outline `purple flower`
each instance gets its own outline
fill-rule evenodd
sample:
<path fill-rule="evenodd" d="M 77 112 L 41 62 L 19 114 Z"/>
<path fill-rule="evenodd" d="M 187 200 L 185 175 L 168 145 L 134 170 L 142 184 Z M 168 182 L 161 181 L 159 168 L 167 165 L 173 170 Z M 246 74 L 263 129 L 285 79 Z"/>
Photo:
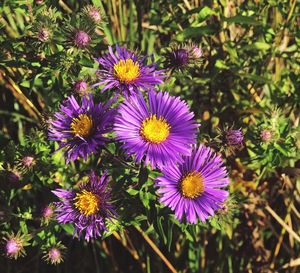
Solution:
<path fill-rule="evenodd" d="M 108 185 L 109 177 L 106 172 L 99 178 L 93 171 L 89 176 L 89 182 L 81 185 L 78 191 L 73 190 L 69 191 L 62 189 L 58 189 L 52 192 L 63 200 L 56 203 L 57 208 L 55 212 L 58 213 L 56 217 L 59 223 L 71 223 L 75 225 L 74 235 L 76 235 L 80 238 L 83 233 L 85 233 L 84 238 L 88 241 L 93 238 L 100 236 L 102 232 L 107 230 L 105 221 L 108 219 L 110 220 L 117 217 L 112 205 L 109 203 L 110 191 L 107 186 Z"/>
<path fill-rule="evenodd" d="M 31 156 L 25 156 L 21 159 L 22 165 L 26 168 L 31 168 L 35 163 L 35 158 Z"/>
<path fill-rule="evenodd" d="M 85 83 L 87 82 L 83 80 L 79 80 L 75 82 L 73 86 L 74 91 L 80 95 L 82 95 L 86 94 L 88 87 L 87 83 Z"/>
<path fill-rule="evenodd" d="M 26 254 L 24 247 L 28 245 L 28 241 L 30 240 L 30 236 L 26 234 L 21 235 L 19 232 L 15 235 L 13 233 L 7 236 L 7 238 L 3 239 L 6 241 L 5 246 L 5 252 L 7 257 L 16 259 L 19 257 L 25 256 Z"/>
<path fill-rule="evenodd" d="M 184 162 L 178 165 L 171 163 L 161 169 L 163 176 L 158 177 L 155 184 L 159 187 L 158 191 L 161 195 L 160 201 L 165 205 L 171 208 L 175 213 L 175 217 L 180 221 L 182 221 L 184 214 L 187 221 L 196 224 L 198 218 L 203 222 L 210 216 L 214 215 L 216 210 L 222 208 L 224 202 L 228 196 L 228 192 L 219 188 L 226 187 L 229 183 L 226 168 L 222 166 L 222 161 L 220 157 L 213 153 L 211 149 L 202 145 L 200 145 L 198 149 L 195 148 L 192 152 L 191 156 L 184 157 Z"/>
<path fill-rule="evenodd" d="M 39 39 L 42 42 L 46 42 L 50 39 L 51 35 L 51 31 L 47 28 L 44 27 L 40 29 L 39 30 L 37 34 L 38 41 Z"/>
<path fill-rule="evenodd" d="M 75 33 L 74 40 L 74 45 L 79 48 L 83 48 L 89 45 L 89 44 L 91 40 L 90 36 L 89 35 L 89 34 L 84 31 L 80 30 L 79 30 Z"/>
<path fill-rule="evenodd" d="M 165 55 L 165 64 L 168 68 L 176 70 L 184 70 L 189 67 L 195 65 L 199 64 L 203 61 L 202 60 L 203 53 L 201 48 L 194 44 L 189 44 L 191 45 L 176 45 L 171 48 Z"/>
<path fill-rule="evenodd" d="M 66 99 L 65 103 L 60 106 L 60 112 L 55 113 L 54 120 L 50 121 L 49 134 L 49 140 L 59 141 L 59 149 L 65 148 L 65 155 L 68 161 L 77 159 L 78 157 L 82 157 L 86 160 L 88 155 L 91 153 L 96 153 L 99 147 L 103 146 L 107 140 L 107 139 L 104 135 L 112 130 L 115 110 L 109 108 L 111 101 L 110 101 L 104 105 L 102 103 L 94 104 L 92 96 L 91 95 L 82 97 L 81 105 L 79 105 L 75 98 L 71 96 Z"/>
<path fill-rule="evenodd" d="M 18 183 L 22 177 L 21 178 L 21 173 L 17 170 L 11 170 L 13 171 L 8 171 L 6 172 L 7 176 L 7 181 L 10 183 Z"/>
<path fill-rule="evenodd" d="M 6 251 L 7 256 L 11 257 L 18 256 L 22 248 L 22 246 L 21 242 L 17 240 L 12 238 L 13 239 L 11 239 L 6 242 L 6 247 L 5 245 Z"/>
<path fill-rule="evenodd" d="M 178 48 L 180 49 L 176 49 L 170 52 L 168 57 L 169 59 L 170 66 L 174 68 L 179 68 L 184 66 L 188 64 L 189 60 L 189 53 L 187 49 L 183 48 Z"/>
<path fill-rule="evenodd" d="M 243 142 L 244 136 L 241 130 L 241 129 L 236 130 L 230 129 L 226 132 L 225 133 L 225 141 L 228 146 L 241 146 Z"/>
<path fill-rule="evenodd" d="M 42 212 L 42 216 L 45 218 L 51 218 L 53 216 L 54 212 L 53 207 L 50 205 L 49 205 L 45 207 Z"/>
<path fill-rule="evenodd" d="M 114 53 L 112 47 L 109 47 L 109 53 L 96 60 L 100 63 L 100 68 L 98 72 L 98 75 L 101 81 L 93 85 L 95 86 L 104 85 L 102 91 L 109 89 L 116 88 L 123 92 L 127 96 L 138 92 L 139 89 L 150 90 L 154 85 L 162 83 L 164 78 L 162 70 L 156 70 L 156 64 L 152 62 L 151 64 L 145 64 L 146 59 L 150 56 L 140 57 L 135 53 L 130 51 L 123 47 L 116 46 L 116 53 Z"/>
<path fill-rule="evenodd" d="M 56 265 L 61 263 L 62 261 L 63 263 L 64 254 L 66 247 L 59 242 L 58 244 L 54 245 L 47 249 L 43 252 L 45 255 L 43 257 L 44 260 L 51 264 Z"/>
<path fill-rule="evenodd" d="M 121 104 L 119 108 L 119 114 L 116 118 L 114 129 L 116 130 L 117 139 L 124 143 L 122 147 L 126 150 L 127 154 L 133 154 L 136 161 L 141 161 L 145 156 L 145 166 L 149 162 L 152 167 L 163 165 L 172 162 L 177 162 L 182 161 L 181 155 L 190 155 L 191 145 L 196 143 L 196 134 L 198 126 L 194 119 L 194 114 L 189 111 L 189 107 L 185 102 L 181 101 L 179 97 L 171 97 L 168 93 L 149 91 L 148 96 L 148 105 L 142 95 L 133 96 Z"/>
<path fill-rule="evenodd" d="M 83 8 L 85 9 L 83 10 L 84 14 L 94 22 L 98 24 L 99 23 L 102 21 L 102 15 L 100 10 L 96 7 L 92 5 L 89 5 Z"/>
<path fill-rule="evenodd" d="M 264 129 L 263 131 L 262 129 L 260 136 L 262 141 L 267 142 L 269 142 L 272 138 L 272 132 L 269 130 L 268 129 Z"/>
<path fill-rule="evenodd" d="M 42 220 L 41 218 L 42 223 L 48 225 L 50 221 L 54 215 L 54 209 L 52 204 L 45 206 L 42 211 Z"/>

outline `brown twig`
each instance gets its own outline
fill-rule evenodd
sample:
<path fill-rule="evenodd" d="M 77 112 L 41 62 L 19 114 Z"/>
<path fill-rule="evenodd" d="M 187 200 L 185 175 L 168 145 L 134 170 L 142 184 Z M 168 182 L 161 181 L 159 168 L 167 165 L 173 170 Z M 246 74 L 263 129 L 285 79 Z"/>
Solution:
<path fill-rule="evenodd" d="M 291 227 L 287 225 L 275 211 L 268 205 L 267 204 L 266 209 L 280 225 L 282 225 L 291 236 L 293 236 L 293 238 L 299 242 L 300 242 L 300 237 Z"/>
<path fill-rule="evenodd" d="M 177 273 L 177 271 L 169 261 L 149 237 L 149 236 L 142 231 L 138 226 L 135 226 L 136 230 L 140 233 L 145 240 L 150 246 L 154 251 L 162 260 L 170 270 L 173 273 Z"/>

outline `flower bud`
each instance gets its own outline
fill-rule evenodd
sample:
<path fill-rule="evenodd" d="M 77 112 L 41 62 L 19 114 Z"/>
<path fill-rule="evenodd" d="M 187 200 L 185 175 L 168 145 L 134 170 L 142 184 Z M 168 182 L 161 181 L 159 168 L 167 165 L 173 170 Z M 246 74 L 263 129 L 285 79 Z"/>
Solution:
<path fill-rule="evenodd" d="M 37 36 L 38 40 L 42 41 L 40 42 L 45 42 L 49 40 L 51 35 L 51 31 L 50 33 L 49 29 L 45 28 L 41 28 L 38 32 Z"/>
<path fill-rule="evenodd" d="M 28 168 L 32 167 L 35 163 L 35 161 L 34 157 L 30 156 L 26 156 L 22 158 L 21 161 L 23 166 L 27 168 Z"/>
<path fill-rule="evenodd" d="M 65 246 L 60 243 L 56 244 L 58 245 L 52 246 L 45 251 L 44 250 L 45 256 L 44 254 L 43 259 L 50 263 L 54 265 L 61 264 L 59 263 L 63 262 L 63 258 L 64 254 Z"/>
<path fill-rule="evenodd" d="M 102 18 L 101 19 L 101 15 L 99 11 L 96 7 L 92 6 L 89 6 L 87 9 L 87 13 L 92 20 L 96 23 L 100 23 Z"/>
<path fill-rule="evenodd" d="M 45 223 L 47 225 L 51 219 L 54 215 L 54 210 L 52 205 L 50 204 L 43 208 L 42 213 L 42 223 Z"/>
<path fill-rule="evenodd" d="M 178 48 L 180 49 L 176 49 L 171 52 L 170 51 L 169 57 L 169 61 L 171 66 L 174 67 L 182 67 L 186 65 L 188 63 L 189 59 L 189 55 L 187 50 L 183 48 Z"/>
<path fill-rule="evenodd" d="M 5 246 L 5 253 L 8 258 L 12 258 L 17 259 L 18 257 L 25 256 L 26 252 L 25 254 L 24 246 L 28 245 L 27 241 L 31 238 L 27 235 L 20 235 L 18 232 L 17 235 L 12 234 L 8 235 L 8 237 L 4 239 L 6 241 Z"/>
<path fill-rule="evenodd" d="M 86 82 L 83 80 L 78 80 L 80 81 L 76 81 L 73 86 L 74 91 L 79 94 L 82 95 L 86 93 L 87 89 L 87 87 L 88 87 Z"/>
<path fill-rule="evenodd" d="M 230 129 L 225 133 L 225 140 L 228 146 L 238 146 L 242 145 L 244 137 L 242 132 L 241 129 L 236 130 Z"/>
<path fill-rule="evenodd" d="M 271 140 L 272 136 L 272 134 L 270 130 L 266 129 L 264 129 L 263 131 L 262 129 L 260 136 L 262 141 L 267 142 Z"/>
<path fill-rule="evenodd" d="M 195 45 L 191 47 L 191 52 L 192 56 L 196 59 L 200 59 L 203 55 L 203 52 L 201 48 L 197 46 L 195 46 Z"/>
<path fill-rule="evenodd" d="M 19 171 L 15 170 L 11 171 L 7 171 L 6 175 L 7 179 L 8 182 L 11 183 L 18 183 L 20 181 L 21 177 L 21 175 Z"/>
<path fill-rule="evenodd" d="M 78 31 L 75 33 L 74 42 L 75 46 L 79 48 L 83 48 L 89 45 L 91 39 L 89 35 L 87 35 L 89 34 L 83 31 Z"/>

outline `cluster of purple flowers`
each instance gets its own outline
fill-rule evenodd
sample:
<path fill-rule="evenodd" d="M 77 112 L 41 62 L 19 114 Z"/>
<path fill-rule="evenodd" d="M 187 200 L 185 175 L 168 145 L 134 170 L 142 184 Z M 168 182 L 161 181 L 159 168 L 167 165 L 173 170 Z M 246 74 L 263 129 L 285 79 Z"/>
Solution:
<path fill-rule="evenodd" d="M 109 46 L 109 53 L 95 60 L 101 65 L 98 72 L 99 82 L 93 86 L 101 86 L 103 91 L 111 89 L 124 95 L 124 99 L 116 109 L 111 108 L 116 99 L 105 104 L 95 103 L 92 95 L 82 97 L 80 103 L 72 96 L 67 98 L 53 118 L 49 130 L 49 139 L 59 142 L 59 149 L 63 149 L 67 162 L 81 158 L 87 159 L 90 154 L 99 152 L 106 144 L 109 139 L 107 133 L 115 132 L 115 141 L 121 142 L 124 152 L 135 161 L 159 169 L 163 175 L 158 177 L 155 183 L 158 188 L 161 202 L 172 209 L 175 213 L 175 217 L 181 221 L 185 218 L 188 223 L 197 223 L 198 219 L 204 221 L 222 207 L 229 193 L 224 189 L 229 183 L 228 175 L 220 156 L 215 154 L 211 149 L 203 145 L 197 146 L 197 134 L 199 125 L 196 121 L 186 102 L 165 92 L 155 90 L 155 85 L 162 83 L 164 78 L 164 70 L 157 69 L 157 64 L 153 62 L 152 56 L 142 56 L 123 47 L 116 46 L 116 52 Z M 78 190 L 70 190 L 58 189 L 52 192 L 61 199 L 56 205 L 56 217 L 60 223 L 73 223 L 75 227 L 75 234 L 80 237 L 83 233 L 86 240 L 99 236 L 103 231 L 107 230 L 106 221 L 115 219 L 117 214 L 110 200 L 109 177 L 105 170 L 100 178 L 92 171 L 86 184 L 80 186 Z M 185 52 L 187 61 L 202 57 L 202 50 L 194 45 L 188 49 L 184 48 L 172 53 L 173 62 L 177 63 L 185 58 Z M 235 141 L 241 135 L 235 137 L 229 136 L 230 141 Z"/>

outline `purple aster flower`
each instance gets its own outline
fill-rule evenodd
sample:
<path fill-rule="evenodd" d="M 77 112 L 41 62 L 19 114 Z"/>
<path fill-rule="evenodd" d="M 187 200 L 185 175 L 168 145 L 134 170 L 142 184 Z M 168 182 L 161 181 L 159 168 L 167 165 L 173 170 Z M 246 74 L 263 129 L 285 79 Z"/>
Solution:
<path fill-rule="evenodd" d="M 91 40 L 91 38 L 87 32 L 80 30 L 79 30 L 75 32 L 74 41 L 74 45 L 79 48 L 83 48 L 89 45 L 89 44 Z"/>
<path fill-rule="evenodd" d="M 87 156 L 91 153 L 95 153 L 99 147 L 103 146 L 107 140 L 107 139 L 104 135 L 112 130 L 115 110 L 109 108 L 111 101 L 110 101 L 104 105 L 102 103 L 94 104 L 92 96 L 91 95 L 82 97 L 81 105 L 79 105 L 75 98 L 71 96 L 66 99 L 65 103 L 60 106 L 60 112 L 55 113 L 54 120 L 50 121 L 49 134 L 49 139 L 59 142 L 59 149 L 64 148 L 67 161 L 74 160 L 80 157 L 87 159 Z"/>
<path fill-rule="evenodd" d="M 140 162 L 145 156 L 145 166 L 149 162 L 152 167 L 163 165 L 172 162 L 182 161 L 181 155 L 189 155 L 190 151 L 191 145 L 196 143 L 196 134 L 198 126 L 194 119 L 194 114 L 190 112 L 187 104 L 178 97 L 171 97 L 168 93 L 149 91 L 148 96 L 148 105 L 141 95 L 132 96 L 120 105 L 119 114 L 116 118 L 114 129 L 116 130 L 117 139 L 124 143 L 122 147 L 126 150 L 127 154 L 134 154 L 135 160 Z"/>
<path fill-rule="evenodd" d="M 107 186 L 108 185 L 109 177 L 106 172 L 100 177 L 96 176 L 95 172 L 91 172 L 88 183 L 82 184 L 78 191 L 72 190 L 70 191 L 59 189 L 52 192 L 63 200 L 56 203 L 57 207 L 56 211 L 57 215 L 56 217 L 59 223 L 71 223 L 75 225 L 74 235 L 76 235 L 80 238 L 83 233 L 85 233 L 84 238 L 88 241 L 93 238 L 100 236 L 102 232 L 107 230 L 105 221 L 107 219 L 111 220 L 116 217 L 116 213 L 109 201 L 110 191 Z"/>
<path fill-rule="evenodd" d="M 161 169 L 163 176 L 158 177 L 155 184 L 159 187 L 158 191 L 161 195 L 160 201 L 165 205 L 171 208 L 175 213 L 175 217 L 181 222 L 184 215 L 189 223 L 196 223 L 198 218 L 203 222 L 210 216 L 214 215 L 216 210 L 222 208 L 224 202 L 228 196 L 228 192 L 219 188 L 226 187 L 229 183 L 226 168 L 222 166 L 222 161 L 220 157 L 213 153 L 211 149 L 202 145 L 200 145 L 198 149 L 195 148 L 190 156 L 184 157 L 184 162 L 178 165 L 171 163 Z"/>
<path fill-rule="evenodd" d="M 126 96 L 132 94 L 137 93 L 139 89 L 150 90 L 154 85 L 162 83 L 164 78 L 162 70 L 157 70 L 156 64 L 152 62 L 151 64 L 144 64 L 149 55 L 142 57 L 139 56 L 135 53 L 130 51 L 123 47 L 116 46 L 116 53 L 114 53 L 112 47 L 109 47 L 109 53 L 96 60 L 100 63 L 100 68 L 98 72 L 98 76 L 100 77 L 100 82 L 93 85 L 95 86 L 104 85 L 102 91 L 109 89 L 116 88 L 122 91 Z"/>
<path fill-rule="evenodd" d="M 226 132 L 225 133 L 225 141 L 228 146 L 241 146 L 243 142 L 244 136 L 241 130 L 241 129 L 236 130 L 232 129 L 230 129 Z"/>

